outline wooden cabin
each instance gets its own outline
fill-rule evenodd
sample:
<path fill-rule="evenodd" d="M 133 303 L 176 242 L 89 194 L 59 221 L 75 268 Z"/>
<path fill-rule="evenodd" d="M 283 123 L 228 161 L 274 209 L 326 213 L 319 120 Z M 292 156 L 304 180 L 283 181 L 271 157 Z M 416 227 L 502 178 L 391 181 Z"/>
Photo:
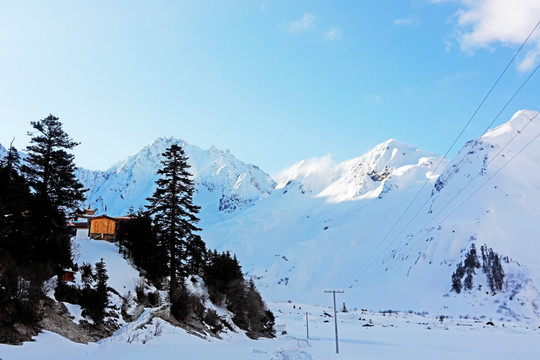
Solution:
<path fill-rule="evenodd" d="M 90 227 L 90 239 L 100 239 L 104 240 L 113 241 L 116 239 L 116 235 L 117 225 L 119 220 L 106 215 L 102 215 L 89 219 Z"/>
<path fill-rule="evenodd" d="M 89 225 L 89 237 L 92 239 L 97 239 L 102 240 L 113 241 L 117 240 L 117 238 L 119 227 L 122 222 L 128 221 L 133 217 L 129 215 L 122 217 L 110 217 L 106 215 L 101 215 L 88 219 Z"/>

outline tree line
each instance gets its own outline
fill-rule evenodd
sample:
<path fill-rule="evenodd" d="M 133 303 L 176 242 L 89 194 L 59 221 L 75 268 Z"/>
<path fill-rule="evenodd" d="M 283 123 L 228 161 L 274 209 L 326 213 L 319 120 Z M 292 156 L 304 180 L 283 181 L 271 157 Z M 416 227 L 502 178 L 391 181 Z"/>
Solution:
<path fill-rule="evenodd" d="M 84 198 L 85 189 L 75 176 L 74 155 L 69 152 L 78 144 L 67 135 L 62 128 L 62 124 L 57 117 L 50 115 L 45 118 L 31 123 L 32 131 L 28 133 L 31 139 L 23 162 L 15 146 L 10 145 L 7 156 L 0 160 L 0 332 L 5 335 L 0 341 L 9 342 L 9 331 L 15 322 L 34 325 L 40 320 L 41 315 L 40 300 L 44 299 L 43 282 L 67 268 L 74 267 L 70 238 L 70 232 L 66 225 L 66 219 Z"/>
<path fill-rule="evenodd" d="M 194 185 L 187 156 L 181 146 L 173 143 L 162 155 L 161 167 L 157 173 L 162 176 L 156 181 L 156 189 L 151 197 L 147 198 L 146 210 L 139 210 L 136 214 L 132 213 L 131 220 L 123 224 L 119 241 L 121 248 L 158 288 L 165 277 L 169 283 L 168 290 L 171 312 L 181 322 L 191 316 L 209 325 L 216 331 L 227 325 L 223 319 L 204 307 L 204 299 L 188 293 L 186 283 L 188 277 L 193 281 L 202 280 L 208 289 L 210 300 L 218 306 L 225 306 L 233 315 L 233 322 L 251 336 L 273 336 L 274 316 L 266 307 L 253 282 L 244 279 L 238 260 L 228 252 L 221 253 L 209 251 L 198 233 L 201 229 L 197 226 L 200 207 L 193 203 Z"/>
<path fill-rule="evenodd" d="M 463 290 L 469 291 L 473 289 L 473 276 L 476 275 L 476 269 L 482 269 L 487 279 L 487 284 L 490 290 L 493 295 L 503 290 L 505 273 L 504 272 L 500 256 L 485 244 L 481 246 L 481 258 L 482 262 L 480 262 L 475 245 L 472 243 L 470 248 L 466 254 L 464 261 L 457 264 L 456 269 L 452 275 L 452 290 L 459 294 Z"/>
<path fill-rule="evenodd" d="M 36 326 L 42 315 L 40 300 L 45 298 L 43 283 L 54 275 L 58 276 L 55 294 L 57 300 L 80 304 L 86 314 L 98 324 L 104 320 L 107 303 L 107 276 L 103 260 L 95 265 L 95 272 L 89 264 L 78 265 L 74 263 L 69 229 L 65 221 L 75 213 L 85 199 L 86 190 L 75 176 L 74 155 L 69 152 L 78 144 L 65 133 L 58 118 L 50 114 L 46 118 L 31 123 L 30 142 L 23 160 L 15 147 L 10 146 L 7 154 L 0 162 L 0 342 L 9 342 L 9 332 L 16 322 Z M 132 219 L 121 226 L 118 237 L 120 250 L 141 270 L 148 280 L 158 286 L 167 278 L 169 284 L 168 299 L 171 305 L 171 314 L 182 322 L 191 317 L 207 324 L 217 333 L 224 327 L 232 327 L 214 311 L 205 308 L 204 303 L 206 299 L 189 294 L 186 284 L 188 277 L 193 281 L 202 280 L 208 289 L 210 300 L 216 305 L 226 307 L 233 315 L 233 322 L 253 337 L 273 335 L 274 316 L 266 307 L 253 282 L 245 279 L 235 256 L 227 252 L 209 251 L 198 233 L 201 229 L 197 226 L 200 207 L 193 203 L 194 187 L 187 156 L 181 146 L 174 144 L 164 152 L 155 191 L 144 209 L 132 214 Z M 78 269 L 81 273 L 82 287 L 69 286 L 62 277 L 65 268 Z"/>

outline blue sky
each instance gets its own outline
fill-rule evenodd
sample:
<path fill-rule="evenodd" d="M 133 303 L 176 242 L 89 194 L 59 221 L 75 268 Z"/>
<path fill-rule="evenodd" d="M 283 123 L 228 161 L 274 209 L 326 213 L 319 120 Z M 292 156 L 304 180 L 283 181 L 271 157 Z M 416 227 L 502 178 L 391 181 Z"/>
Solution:
<path fill-rule="evenodd" d="M 0 143 L 6 147 L 14 136 L 14 145 L 22 150 L 28 144 L 30 123 L 52 114 L 59 116 L 67 133 L 81 143 L 75 151 L 77 166 L 103 170 L 161 136 L 173 136 L 204 148 L 229 149 L 238 159 L 255 164 L 272 175 L 300 160 L 332 154 L 336 162 L 358 156 L 389 137 L 443 155 L 540 16 L 540 3 L 536 0 L 515 0 L 509 5 L 497 0 L 309 1 L 86 1 L 0 1 Z M 540 61 L 540 33 L 538 29 L 460 140 L 454 154 L 465 141 L 479 136 Z M 535 74 L 495 124 L 507 121 L 519 109 L 539 110 L 540 74 Z"/>

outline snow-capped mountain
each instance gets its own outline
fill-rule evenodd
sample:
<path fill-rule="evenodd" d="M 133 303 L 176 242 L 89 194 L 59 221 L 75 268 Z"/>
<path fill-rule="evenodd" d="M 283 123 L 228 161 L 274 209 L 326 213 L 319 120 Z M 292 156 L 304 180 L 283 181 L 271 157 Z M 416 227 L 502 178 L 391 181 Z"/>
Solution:
<path fill-rule="evenodd" d="M 8 152 L 2 145 L 1 143 L 0 146 L 0 159 L 4 158 L 7 154 Z"/>
<path fill-rule="evenodd" d="M 282 176 L 276 188 L 282 188 L 292 181 L 300 182 L 303 188 L 336 203 L 361 199 L 379 197 L 393 189 L 398 189 L 400 185 L 409 186 L 417 182 L 423 183 L 428 179 L 435 179 L 438 174 L 433 173 L 438 164 L 440 169 L 444 168 L 445 160 L 432 154 L 391 139 L 378 145 L 365 155 L 335 165 L 329 156 L 318 159 L 312 159 L 305 161 L 301 161 L 282 172 Z"/>
<path fill-rule="evenodd" d="M 484 315 L 494 318 L 539 321 L 540 262 L 536 259 L 540 246 L 536 240 L 540 207 L 540 141 L 540 112 L 520 111 L 508 122 L 467 143 L 452 161 L 392 140 L 386 141 L 362 156 L 338 164 L 329 156 L 301 161 L 283 171 L 277 184 L 257 166 L 243 164 L 228 152 L 215 149 L 204 150 L 171 138 L 161 138 L 134 155 L 101 172 L 81 170 L 78 176 L 89 190 L 89 204 L 103 211 L 106 203 L 109 214 L 118 215 L 145 205 L 145 198 L 152 194 L 162 153 L 173 143 L 181 143 L 190 159 L 197 190 L 195 202 L 202 206 L 201 217 L 202 236 L 210 248 L 234 251 L 247 274 L 253 278 L 266 300 L 290 300 L 312 304 L 326 304 L 329 300 L 323 290 L 340 289 L 346 291 L 339 297 L 349 307 L 425 311 L 441 315 Z M 504 274 L 503 291 L 491 291 L 488 252 L 498 255 Z M 466 268 L 463 275 L 456 276 L 459 268 L 464 266 L 474 244 L 478 266 Z M 452 290 L 454 276 L 462 284 L 469 280 L 471 287 L 458 293 Z"/>
<path fill-rule="evenodd" d="M 210 225 L 204 229 L 204 237 L 211 246 L 233 250 L 238 256 L 246 271 L 256 279 L 267 296 L 277 299 L 298 299 L 306 302 L 323 301 L 325 288 L 348 288 L 355 285 L 358 277 L 354 274 L 381 242 L 385 234 L 413 197 L 417 194 L 419 203 L 428 200 L 438 175 L 444 168 L 446 160 L 431 153 L 425 152 L 394 140 L 387 140 L 362 156 L 336 164 L 328 157 L 299 162 L 284 171 L 274 192 L 251 208 L 226 221 Z M 420 206 L 416 203 L 409 211 L 417 210 Z M 411 218 L 408 212 L 403 219 Z M 379 266 L 375 264 L 370 270 Z"/>
<path fill-rule="evenodd" d="M 189 158 L 190 168 L 196 187 L 195 203 L 201 205 L 201 216 L 203 223 L 212 222 L 222 219 L 239 210 L 250 206 L 261 198 L 269 195 L 276 186 L 271 177 L 256 166 L 244 163 L 235 158 L 229 151 L 221 151 L 213 147 L 208 150 L 204 150 L 180 140 L 169 137 L 158 139 L 135 154 L 115 164 L 109 169 L 105 171 L 91 171 L 80 169 L 78 175 L 79 179 L 89 190 L 87 203 L 101 213 L 106 209 L 108 214 L 115 215 L 126 214 L 131 206 L 135 210 L 146 205 L 146 198 L 152 195 L 155 188 L 155 182 L 158 178 L 157 171 L 161 166 L 162 154 L 171 144 L 180 144 Z"/>
<path fill-rule="evenodd" d="M 489 314 L 503 318 L 538 319 L 540 267 L 537 257 L 540 247 L 536 239 L 538 228 L 537 215 L 540 211 L 540 184 L 535 180 L 540 171 L 540 143 L 533 142 L 540 132 L 540 116 L 535 112 L 522 111 L 517 113 L 509 122 L 466 144 L 449 166 L 444 159 L 435 173 L 434 171 L 441 159 L 392 140 L 377 146 L 367 155 L 335 165 L 330 158 L 313 159 L 295 164 L 286 171 L 272 195 L 227 221 L 204 228 L 204 237 L 210 246 L 235 250 L 245 270 L 256 279 L 264 294 L 271 299 L 293 299 L 310 303 L 327 302 L 325 289 L 345 289 L 342 299 L 353 306 L 386 309 L 421 309 L 446 314 Z M 473 243 L 477 251 L 478 267 L 471 269 L 472 288 L 458 294 L 452 290 L 452 277 L 459 265 L 464 263 Z M 484 249 L 492 252 L 500 258 L 505 276 L 503 291 L 493 294 L 489 287 L 488 268 L 482 255 Z M 465 274 L 459 280 L 465 282 Z"/>

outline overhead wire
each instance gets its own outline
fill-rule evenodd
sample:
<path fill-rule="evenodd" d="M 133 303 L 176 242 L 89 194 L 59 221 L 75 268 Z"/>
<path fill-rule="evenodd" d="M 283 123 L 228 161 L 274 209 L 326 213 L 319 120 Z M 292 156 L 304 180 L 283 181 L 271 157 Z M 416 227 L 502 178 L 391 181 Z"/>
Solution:
<path fill-rule="evenodd" d="M 521 90 L 528 81 L 532 76 L 538 69 L 540 66 L 539 64 L 516 91 L 513 95 L 506 103 L 501 110 L 490 124 L 490 126 L 483 132 L 482 136 L 487 133 L 495 121 L 509 104 Z M 428 203 L 430 202 L 431 198 L 428 198 L 415 214 L 401 230 L 391 241 L 387 247 L 382 251 L 385 252 L 394 241 L 405 232 L 405 231 L 413 222 L 419 215 Z M 470 151 L 471 150 L 465 151 L 463 155 L 457 164 L 455 164 L 454 170 L 450 172 L 447 179 L 448 179 L 459 171 L 459 168 L 461 164 L 467 156 Z M 472 147 L 476 146 L 476 143 L 471 146 Z M 529 122 L 525 127 L 529 124 Z"/>
<path fill-rule="evenodd" d="M 501 73 L 491 87 L 464 126 L 458 135 L 454 140 L 444 155 L 440 159 L 432 173 L 436 173 L 441 164 L 444 160 L 468 127 L 485 102 L 508 69 L 533 34 L 540 25 L 540 21 L 538 21 Z M 422 185 L 418 191 L 391 227 L 386 233 L 381 241 L 376 246 L 367 258 L 372 257 L 379 248 L 386 240 L 390 234 L 396 227 L 413 204 L 430 180 L 429 177 Z M 540 65 L 535 68 L 510 99 L 506 103 L 501 110 L 488 126 L 484 133 L 488 131 L 508 105 L 522 89 L 536 71 Z M 401 231 L 396 236 L 397 239 L 402 233 L 419 214 L 427 203 L 427 201 Z M 362 271 L 366 267 L 361 265 L 359 269 L 353 273 L 353 277 Z M 460 164 L 466 156 L 466 152 L 458 164 Z"/>
<path fill-rule="evenodd" d="M 387 269 L 391 265 L 393 261 L 398 261 L 394 258 L 398 252 L 402 250 L 411 243 L 410 247 L 413 248 L 424 238 L 421 238 L 412 243 L 422 232 L 428 230 L 428 226 L 438 218 L 450 204 L 452 204 L 475 179 L 482 175 L 480 172 L 470 179 L 440 210 L 413 235 L 409 237 L 408 242 L 396 250 L 393 255 L 393 259 L 387 264 Z M 500 168 L 496 171 L 480 186 L 468 196 L 457 206 L 440 221 L 435 225 L 429 228 L 437 228 L 462 206 L 468 201 L 481 189 L 524 150 L 540 136 L 540 132 L 524 146 Z M 522 135 L 524 130 L 540 115 L 540 111 L 536 113 L 521 129 L 517 130 L 513 137 L 508 141 L 504 145 L 485 165 L 485 169 L 507 148 L 509 144 L 513 142 L 518 136 Z M 372 274 L 366 274 L 362 281 L 366 281 L 372 278 L 375 272 L 370 273 Z M 370 263 L 372 266 L 379 256 Z"/>

